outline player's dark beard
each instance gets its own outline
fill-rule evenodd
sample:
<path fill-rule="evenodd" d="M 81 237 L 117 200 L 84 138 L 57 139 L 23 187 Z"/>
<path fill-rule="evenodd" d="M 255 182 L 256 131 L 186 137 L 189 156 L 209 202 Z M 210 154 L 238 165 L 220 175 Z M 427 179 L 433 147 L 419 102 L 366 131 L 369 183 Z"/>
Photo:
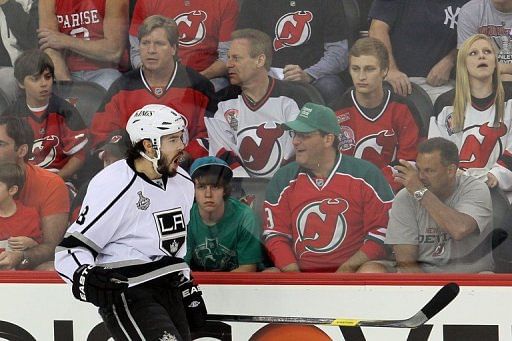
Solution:
<path fill-rule="evenodd" d="M 177 168 L 175 169 L 169 170 L 170 164 L 171 166 L 172 161 L 169 161 L 167 157 L 163 156 L 161 156 L 161 157 L 158 161 L 157 165 L 158 165 L 157 169 L 160 174 L 164 177 L 170 177 L 168 178 L 174 177 L 177 173 Z M 182 153 L 180 153 L 174 158 L 178 158 L 181 157 Z"/>

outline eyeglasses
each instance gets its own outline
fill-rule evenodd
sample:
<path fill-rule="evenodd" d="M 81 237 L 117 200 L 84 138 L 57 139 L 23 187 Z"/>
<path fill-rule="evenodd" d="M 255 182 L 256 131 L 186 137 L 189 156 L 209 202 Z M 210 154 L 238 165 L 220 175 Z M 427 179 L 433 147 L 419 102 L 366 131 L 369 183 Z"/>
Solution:
<path fill-rule="evenodd" d="M 315 135 L 320 135 L 322 134 L 318 131 L 311 132 L 307 133 L 299 132 L 292 130 L 288 130 L 289 134 L 292 139 L 295 138 L 302 140 L 305 140 L 310 138 Z"/>

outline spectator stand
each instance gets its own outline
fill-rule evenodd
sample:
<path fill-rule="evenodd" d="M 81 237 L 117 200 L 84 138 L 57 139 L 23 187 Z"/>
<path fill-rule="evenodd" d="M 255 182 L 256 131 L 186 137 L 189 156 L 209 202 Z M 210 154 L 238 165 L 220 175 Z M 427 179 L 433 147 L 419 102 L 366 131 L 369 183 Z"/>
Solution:
<path fill-rule="evenodd" d="M 11 104 L 8 98 L 8 97 L 3 90 L 0 89 L 0 113 L 3 113 L 7 107 Z"/>
<path fill-rule="evenodd" d="M 496 273 L 512 273 L 512 212 L 510 204 L 506 196 L 500 188 L 495 187 L 490 189 L 493 211 L 493 229 L 492 240 L 491 240 Z M 502 241 L 503 236 L 498 235 L 504 231 L 507 233 L 506 239 Z"/>
<path fill-rule="evenodd" d="M 358 2 L 357 0 L 342 0 L 343 9 L 345 13 L 345 20 L 346 18 L 345 26 L 348 33 L 348 43 L 349 49 L 360 36 L 360 12 Z"/>
<path fill-rule="evenodd" d="M 416 107 L 419 112 L 422 123 L 426 133 L 429 127 L 430 117 L 434 115 L 434 109 L 433 104 L 427 92 L 419 85 L 415 83 L 411 82 L 412 89 L 412 93 L 406 97 L 416 106 Z M 384 89 L 388 89 L 392 91 L 394 90 L 386 80 L 384 83 Z"/>
<path fill-rule="evenodd" d="M 308 94 L 308 101 L 313 103 L 325 105 L 325 102 L 322 96 L 318 90 L 312 85 L 308 83 L 297 82 L 293 81 L 284 81 L 294 87 L 300 87 L 304 89 Z"/>
<path fill-rule="evenodd" d="M 53 88 L 53 93 L 58 96 L 64 99 L 76 107 L 85 123 L 89 128 L 92 120 L 103 99 L 107 91 L 101 86 L 93 82 L 81 81 L 69 81 L 55 81 Z M 78 188 L 83 183 L 87 181 L 99 171 L 103 168 L 102 161 L 98 158 L 96 153 L 89 154 L 83 166 L 76 175 L 74 182 Z"/>
<path fill-rule="evenodd" d="M 342 0 L 341 2 L 345 16 L 346 24 L 345 26 L 348 38 L 348 48 L 350 49 L 357 39 L 361 38 L 360 23 L 360 12 L 358 2 L 357 0 Z M 348 67 L 346 70 L 342 71 L 339 75 L 347 89 L 353 85 L 350 75 Z"/>
<path fill-rule="evenodd" d="M 106 89 L 95 83 L 84 81 L 56 81 L 53 87 L 53 93 L 58 96 L 66 100 L 78 109 L 82 118 L 87 126 L 90 126 L 93 117 L 100 105 L 106 93 Z"/>
<path fill-rule="evenodd" d="M 262 209 L 265 198 L 266 187 L 270 180 L 269 178 L 262 178 L 253 177 L 249 178 L 232 178 L 232 196 L 249 205 L 253 209 L 255 213 L 260 214 L 262 213 Z"/>

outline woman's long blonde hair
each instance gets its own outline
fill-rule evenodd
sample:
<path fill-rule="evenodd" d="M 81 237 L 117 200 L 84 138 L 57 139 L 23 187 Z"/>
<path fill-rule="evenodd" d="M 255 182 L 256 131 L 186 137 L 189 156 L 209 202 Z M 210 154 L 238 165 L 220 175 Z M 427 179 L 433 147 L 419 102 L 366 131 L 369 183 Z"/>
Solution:
<path fill-rule="evenodd" d="M 505 97 L 498 65 L 497 52 L 493 42 L 488 36 L 481 34 L 475 34 L 468 38 L 461 46 L 458 52 L 456 67 L 456 79 L 454 105 L 454 109 L 452 117 L 452 131 L 457 132 L 462 131 L 464 126 L 465 114 L 468 105 L 471 105 L 471 91 L 466 61 L 471 46 L 478 40 L 486 40 L 490 45 L 494 52 L 495 58 L 495 69 L 492 78 L 492 86 L 495 93 L 494 104 L 495 109 L 494 124 L 495 128 L 503 121 L 504 113 L 504 99 Z"/>

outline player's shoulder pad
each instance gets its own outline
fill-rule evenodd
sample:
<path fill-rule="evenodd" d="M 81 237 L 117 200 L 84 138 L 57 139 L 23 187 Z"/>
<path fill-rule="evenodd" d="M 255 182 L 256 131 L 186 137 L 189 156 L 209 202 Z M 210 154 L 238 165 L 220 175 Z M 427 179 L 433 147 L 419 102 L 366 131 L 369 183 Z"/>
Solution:
<path fill-rule="evenodd" d="M 194 184 L 194 183 L 190 176 L 184 169 L 179 166 L 177 170 L 177 176 L 179 176 L 185 179 L 186 180 L 190 181 L 190 183 Z"/>
<path fill-rule="evenodd" d="M 91 180 L 88 187 L 88 191 L 91 190 L 96 189 L 100 191 L 105 191 L 106 187 L 110 192 L 115 192 L 126 187 L 131 181 L 132 183 L 134 177 L 136 177 L 136 173 L 127 164 L 126 160 L 122 159 L 122 160 L 117 161 L 107 167 L 106 167 L 96 174 Z"/>

